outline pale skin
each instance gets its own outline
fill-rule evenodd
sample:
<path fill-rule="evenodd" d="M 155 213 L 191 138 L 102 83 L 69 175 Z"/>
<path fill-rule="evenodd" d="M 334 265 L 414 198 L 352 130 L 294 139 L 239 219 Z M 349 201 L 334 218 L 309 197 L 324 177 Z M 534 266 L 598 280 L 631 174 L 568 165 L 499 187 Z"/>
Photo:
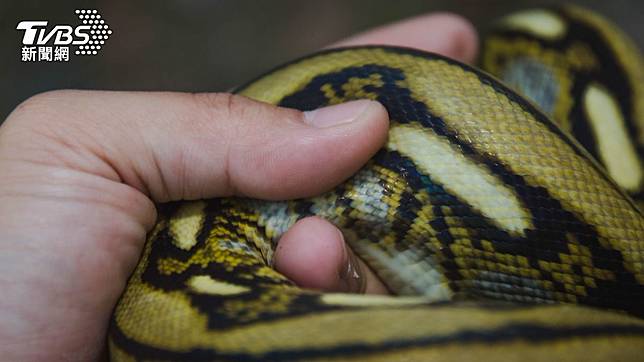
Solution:
<path fill-rule="evenodd" d="M 0 128 L 0 322 L 0 356 L 13 361 L 97 360 L 105 357 L 105 340 L 109 317 L 137 261 L 147 233 L 155 222 L 157 202 L 239 195 L 267 199 L 283 199 L 310 196 L 329 190 L 359 169 L 385 143 L 389 116 L 380 104 L 367 100 L 307 113 L 275 107 L 225 93 L 189 94 L 162 92 L 112 92 L 68 90 L 50 92 L 34 96 L 17 107 Z M 321 218 L 307 218 L 298 222 L 281 238 L 275 256 L 275 267 L 302 287 L 345 292 L 387 293 L 386 288 L 366 265 L 354 257 L 337 228 Z M 422 16 L 362 33 L 335 45 L 386 44 L 409 46 L 439 53 L 470 63 L 476 55 L 477 36 L 467 21 L 448 13 Z M 358 271 L 359 278 L 346 278 L 347 270 Z"/>

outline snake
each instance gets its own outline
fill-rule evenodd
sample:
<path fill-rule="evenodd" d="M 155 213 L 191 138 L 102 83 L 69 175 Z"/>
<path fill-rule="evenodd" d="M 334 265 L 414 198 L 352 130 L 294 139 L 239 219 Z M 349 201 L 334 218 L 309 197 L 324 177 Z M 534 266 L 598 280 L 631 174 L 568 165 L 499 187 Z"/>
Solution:
<path fill-rule="evenodd" d="M 424 51 L 394 46 L 364 46 L 328 49 L 283 65 L 238 88 L 235 93 L 263 102 L 304 111 L 358 99 L 378 100 L 389 113 L 390 127 L 386 144 L 354 175 L 330 191 L 314 197 L 292 200 L 268 201 L 236 197 L 171 202 L 158 205 L 158 220 L 147 238 L 141 257 L 112 315 L 107 341 L 112 361 L 566 361 L 636 361 L 644 354 L 644 229 L 641 155 L 644 138 L 644 66 L 634 42 L 606 18 L 580 7 L 567 5 L 518 11 L 498 20 L 483 40 L 479 68 Z M 374 271 L 393 295 L 370 295 L 323 292 L 301 288 L 273 268 L 273 256 L 280 237 L 297 221 L 314 214 L 338 226 L 353 251 Z"/>

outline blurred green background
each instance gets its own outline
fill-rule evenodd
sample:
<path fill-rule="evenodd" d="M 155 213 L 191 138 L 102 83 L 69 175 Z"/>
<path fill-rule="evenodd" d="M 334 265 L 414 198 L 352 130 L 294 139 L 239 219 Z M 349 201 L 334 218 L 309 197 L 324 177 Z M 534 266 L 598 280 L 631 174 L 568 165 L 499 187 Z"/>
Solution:
<path fill-rule="evenodd" d="M 0 73 L 3 85 L 0 95 L 0 123 L 23 100 L 34 94 L 48 90 L 64 88 L 127 90 L 216 91 L 227 90 L 279 64 L 310 52 L 342 38 L 371 27 L 432 11 L 451 11 L 463 15 L 482 30 L 492 19 L 516 9 L 558 3 L 544 0 L 414 0 L 398 1 L 376 0 L 338 0 L 316 1 L 278 0 L 269 1 L 221 0 L 117 1 L 113 0 L 65 1 L 3 0 L 0 4 L 0 55 Z M 114 32 L 99 55 L 91 57 L 72 57 L 68 63 L 23 63 L 20 59 L 22 33 L 14 29 L 21 20 L 49 20 L 51 24 L 79 24 L 74 12 L 76 8 L 97 9 Z M 644 49 L 644 0 L 587 0 L 574 2 L 596 10 L 616 22 Z"/>

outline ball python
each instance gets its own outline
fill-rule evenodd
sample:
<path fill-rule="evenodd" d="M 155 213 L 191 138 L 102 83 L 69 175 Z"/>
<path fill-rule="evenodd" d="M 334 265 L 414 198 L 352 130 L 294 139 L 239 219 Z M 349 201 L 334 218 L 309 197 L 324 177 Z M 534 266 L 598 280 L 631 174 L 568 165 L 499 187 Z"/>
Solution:
<path fill-rule="evenodd" d="M 326 50 L 284 65 L 239 88 L 236 93 L 265 102 L 303 110 L 364 98 L 380 101 L 389 113 L 391 124 L 386 145 L 357 173 L 337 188 L 312 198 L 274 202 L 240 198 L 224 198 L 159 204 L 159 218 L 143 249 L 141 258 L 113 314 L 108 340 L 110 358 L 115 361 L 365 361 L 640 360 L 644 345 L 644 218 L 638 206 L 642 200 L 642 141 L 644 137 L 643 61 L 630 40 L 604 18 L 574 6 L 522 11 L 501 19 L 486 38 L 480 63 L 485 72 L 439 55 L 400 47 L 366 46 Z M 375 296 L 328 293 L 301 289 L 271 267 L 274 248 L 281 235 L 298 220 L 315 214 L 337 224 L 353 249 L 377 274 L 395 296 Z"/>

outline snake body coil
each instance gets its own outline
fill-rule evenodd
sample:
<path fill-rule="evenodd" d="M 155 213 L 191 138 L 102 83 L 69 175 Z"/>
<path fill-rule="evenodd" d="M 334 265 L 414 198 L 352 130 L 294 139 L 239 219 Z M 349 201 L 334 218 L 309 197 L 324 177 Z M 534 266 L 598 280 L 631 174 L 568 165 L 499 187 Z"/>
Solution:
<path fill-rule="evenodd" d="M 271 202 L 237 198 L 204 200 L 161 205 L 157 225 L 150 234 L 141 259 L 114 314 L 109 341 L 112 360 L 284 361 L 289 360 L 320 361 L 535 360 L 638 360 L 644 351 L 644 248 L 644 216 L 622 188 L 639 198 L 641 181 L 639 136 L 642 132 L 642 95 L 637 82 L 640 60 L 624 38 L 605 21 L 574 7 L 512 15 L 489 37 L 482 63 L 537 103 L 560 123 L 559 127 L 531 103 L 486 73 L 437 55 L 396 47 L 364 47 L 329 50 L 290 63 L 265 75 L 239 90 L 240 94 L 269 103 L 306 110 L 356 99 L 372 98 L 387 107 L 391 121 L 388 143 L 355 176 L 333 190 L 311 199 Z M 398 297 L 331 294 L 299 289 L 270 266 L 278 238 L 299 219 L 313 214 L 326 218 L 342 229 L 347 241 Z M 614 129 L 626 129 L 626 164 L 614 157 L 625 141 L 604 141 Z M 586 150 L 568 135 L 572 131 Z M 545 22 L 551 26 L 544 30 L 535 25 Z M 589 155 L 598 156 L 607 171 Z"/>

